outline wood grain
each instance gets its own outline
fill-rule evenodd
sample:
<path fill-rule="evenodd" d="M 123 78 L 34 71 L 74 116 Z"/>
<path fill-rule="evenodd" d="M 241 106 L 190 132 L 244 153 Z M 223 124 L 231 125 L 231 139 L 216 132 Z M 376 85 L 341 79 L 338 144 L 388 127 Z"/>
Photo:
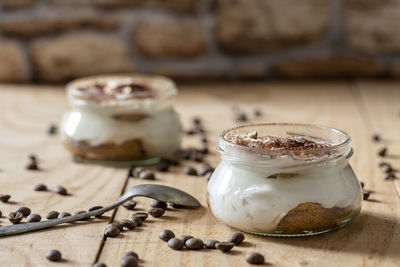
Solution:
<path fill-rule="evenodd" d="M 383 182 L 382 174 L 376 165 L 379 160 L 376 151 L 380 145 L 374 144 L 370 137 L 373 132 L 381 132 L 391 156 L 388 160 L 400 169 L 399 158 L 395 157 L 399 148 L 400 119 L 397 115 L 399 111 L 400 91 L 396 90 L 399 84 L 373 83 L 282 83 L 220 84 L 188 85 L 180 87 L 181 94 L 177 97 L 176 107 L 187 127 L 193 116 L 200 116 L 204 121 L 212 153 L 206 160 L 215 166 L 220 159 L 215 149 L 220 131 L 237 124 L 233 119 L 232 106 L 238 106 L 249 115 L 251 123 L 262 122 L 299 122 L 321 124 L 342 129 L 351 134 L 355 153 L 351 163 L 359 179 L 366 183 L 366 188 L 374 191 L 369 202 L 364 201 L 361 215 L 352 223 L 341 230 L 318 236 L 303 238 L 270 238 L 246 234 L 246 242 L 227 255 L 215 250 L 187 251 L 173 251 L 157 236 L 162 229 L 172 229 L 177 235 L 190 234 L 203 239 L 226 239 L 234 230 L 217 221 L 208 210 L 206 204 L 206 191 L 207 181 L 202 177 L 192 177 L 183 174 L 182 166 L 189 164 L 198 168 L 199 164 L 186 162 L 167 173 L 157 173 L 157 180 L 153 182 L 177 187 L 190 193 L 200 200 L 204 208 L 197 210 L 169 209 L 162 218 L 150 218 L 143 226 L 131 231 L 126 231 L 117 238 L 109 238 L 103 243 L 104 220 L 98 220 L 94 223 L 82 225 L 66 225 L 52 230 L 0 239 L 0 266 L 54 266 L 44 258 L 46 250 L 53 248 L 60 249 L 67 260 L 61 265 L 76 266 L 91 266 L 99 253 L 98 260 L 110 266 L 118 266 L 123 252 L 133 250 L 139 254 L 142 266 L 247 266 L 244 257 L 247 251 L 257 251 L 263 254 L 268 262 L 276 266 L 400 266 L 400 212 L 399 181 Z M 50 121 L 58 122 L 66 106 L 62 90 L 16 86 L 0 86 L 0 169 L 0 193 L 9 193 L 18 204 L 0 204 L 0 210 L 5 214 L 22 205 L 31 207 L 33 211 L 43 215 L 53 209 L 71 212 L 98 204 L 102 205 L 116 200 L 122 191 L 126 181 L 125 170 L 73 163 L 57 138 L 46 136 L 45 131 Z M 73 195 L 69 197 L 62 197 L 49 192 L 34 192 L 32 187 L 41 181 L 51 187 L 64 184 Z M 42 161 L 44 172 L 29 172 L 24 169 L 28 153 L 36 153 Z M 130 217 L 133 212 L 121 207 L 116 214 L 116 220 Z M 200 146 L 199 141 L 195 135 L 184 139 L 184 146 Z M 148 209 L 150 200 L 138 197 L 138 209 Z M 252 115 L 255 106 L 260 108 L 264 115 L 258 119 Z M 129 178 L 128 187 L 144 181 Z M 4 216 L 0 220 L 0 225 L 9 224 Z"/>

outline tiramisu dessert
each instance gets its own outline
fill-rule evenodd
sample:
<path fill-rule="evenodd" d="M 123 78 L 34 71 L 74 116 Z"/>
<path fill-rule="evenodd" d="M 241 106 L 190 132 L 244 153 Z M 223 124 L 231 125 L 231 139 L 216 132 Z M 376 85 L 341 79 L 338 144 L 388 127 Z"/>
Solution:
<path fill-rule="evenodd" d="M 222 160 L 214 172 L 208 185 L 208 205 L 214 215 L 223 222 L 235 228 L 253 233 L 276 236 L 302 236 L 326 232 L 343 226 L 354 218 L 361 211 L 362 189 L 348 161 L 352 154 L 350 137 L 345 133 L 335 129 L 319 126 L 296 124 L 258 124 L 238 127 L 226 130 L 220 136 L 219 150 Z"/>
<path fill-rule="evenodd" d="M 167 156 L 174 153 L 179 149 L 181 140 L 181 124 L 179 118 L 172 105 L 172 99 L 178 93 L 173 81 L 163 77 L 153 76 L 126 75 L 122 76 L 115 75 L 113 76 L 96 76 L 76 80 L 67 85 L 67 93 L 70 109 L 64 114 L 62 127 L 63 139 L 67 148 L 78 158 L 96 160 L 133 161 L 154 162 L 158 157 Z"/>

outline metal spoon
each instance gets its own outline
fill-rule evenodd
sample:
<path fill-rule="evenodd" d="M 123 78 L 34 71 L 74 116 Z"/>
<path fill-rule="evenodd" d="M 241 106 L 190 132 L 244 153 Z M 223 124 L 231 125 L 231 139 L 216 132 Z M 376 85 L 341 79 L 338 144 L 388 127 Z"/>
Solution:
<path fill-rule="evenodd" d="M 63 223 L 67 223 L 84 219 L 101 214 L 116 208 L 133 197 L 140 196 L 146 197 L 191 208 L 196 208 L 202 205 L 193 197 L 187 193 L 175 188 L 167 186 L 151 184 L 141 184 L 143 185 L 138 185 L 131 188 L 116 202 L 110 205 L 100 209 L 58 219 L 54 219 L 40 222 L 21 224 L 0 227 L 0 237 L 18 234 L 51 227 Z"/>

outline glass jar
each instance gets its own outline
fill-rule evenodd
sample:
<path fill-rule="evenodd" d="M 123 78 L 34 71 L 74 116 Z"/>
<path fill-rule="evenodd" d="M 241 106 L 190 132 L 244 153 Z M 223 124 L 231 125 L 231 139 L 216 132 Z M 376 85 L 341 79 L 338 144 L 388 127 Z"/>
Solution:
<path fill-rule="evenodd" d="M 322 233 L 342 227 L 358 215 L 361 209 L 362 195 L 362 189 L 349 163 L 349 159 L 353 153 L 350 136 L 344 132 L 336 129 L 320 126 L 301 124 L 270 123 L 240 126 L 223 131 L 220 136 L 218 149 L 221 156 L 221 161 L 212 176 L 208 184 L 207 197 L 209 207 L 215 217 L 230 226 L 246 232 L 271 236 L 304 236 Z M 265 149 L 240 145 L 226 139 L 229 134 L 247 134 L 255 130 L 259 136 L 271 136 L 281 138 L 305 138 L 312 141 L 324 142 L 330 146 L 304 150 L 286 149 Z"/>
<path fill-rule="evenodd" d="M 155 163 L 160 157 L 172 155 L 180 148 L 182 128 L 179 117 L 172 105 L 172 101 L 177 93 L 176 85 L 169 79 L 157 76 L 125 75 L 114 75 L 110 76 L 97 76 L 79 79 L 67 84 L 67 96 L 70 109 L 64 113 L 62 125 L 62 138 L 65 145 L 72 154 L 82 160 L 113 161 L 136 163 L 141 165 Z"/>

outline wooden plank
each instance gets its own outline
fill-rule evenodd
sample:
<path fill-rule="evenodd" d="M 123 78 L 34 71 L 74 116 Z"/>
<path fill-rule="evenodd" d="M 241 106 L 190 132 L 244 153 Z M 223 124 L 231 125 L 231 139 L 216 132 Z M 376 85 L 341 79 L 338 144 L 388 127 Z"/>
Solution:
<path fill-rule="evenodd" d="M 47 136 L 46 130 L 50 122 L 59 123 L 62 113 L 66 106 L 63 90 L 57 90 L 53 88 L 39 88 L 20 86 L 0 86 L 0 170 L 0 193 L 11 195 L 12 204 L 0 202 L 0 206 L 3 216 L 0 220 L 0 225 L 8 225 L 7 214 L 21 206 L 30 207 L 33 213 L 39 213 L 44 217 L 46 213 L 52 210 L 75 212 L 96 205 L 104 205 L 115 201 L 120 194 L 126 179 L 124 169 L 117 169 L 73 163 L 70 156 L 62 146 L 58 136 Z M 90 266 L 94 261 L 99 247 L 101 243 L 106 220 L 112 212 L 105 214 L 105 219 L 99 220 L 92 223 L 84 223 L 63 225 L 54 229 L 4 238 L 0 238 L 0 266 L 42 266 L 55 265 L 45 259 L 46 252 L 51 249 L 60 249 L 69 266 Z M 36 192 L 32 189 L 36 183 L 44 183 L 50 188 L 60 185 L 65 186 L 72 195 L 68 196 L 61 196 L 51 192 Z M 37 172 L 24 170 L 30 153 L 37 154 L 41 162 L 42 171 Z"/>
<path fill-rule="evenodd" d="M 233 250 L 229 255 L 216 251 L 203 250 L 199 251 L 173 251 L 157 237 L 161 229 L 171 229 L 178 235 L 189 234 L 205 239 L 215 239 L 224 240 L 234 230 L 218 222 L 206 208 L 206 181 L 199 177 L 188 177 L 182 173 L 182 167 L 173 168 L 172 172 L 165 174 L 157 173 L 157 183 L 175 186 L 192 194 L 200 200 L 204 208 L 197 210 L 168 210 L 165 217 L 147 220 L 145 225 L 133 231 L 126 232 L 118 238 L 108 238 L 100 255 L 100 261 L 110 266 L 118 266 L 122 254 L 128 250 L 134 250 L 139 254 L 144 266 L 245 266 L 244 256 L 247 251 L 257 251 L 264 254 L 268 262 L 278 266 L 399 266 L 400 233 L 398 226 L 400 213 L 399 202 L 393 189 L 377 181 L 378 170 L 376 166 L 376 157 L 370 140 L 369 129 L 366 123 L 367 119 L 360 111 L 359 106 L 350 87 L 343 83 L 306 83 L 288 84 L 284 83 L 260 84 L 240 84 L 187 86 L 182 89 L 176 105 L 186 126 L 192 116 L 199 115 L 204 119 L 212 149 L 216 146 L 220 131 L 236 124 L 232 119 L 231 105 L 237 105 L 250 113 L 254 107 L 261 107 L 264 115 L 261 119 L 251 118 L 251 122 L 300 122 L 321 124 L 343 129 L 353 137 L 353 145 L 356 152 L 351 163 L 358 177 L 365 182 L 368 188 L 376 191 L 372 196 L 377 202 L 364 202 L 361 216 L 351 224 L 338 231 L 314 237 L 300 238 L 271 238 L 246 234 L 246 244 Z M 129 218 L 132 212 L 121 208 L 117 210 L 116 219 Z M 208 159 L 214 166 L 219 161 L 215 149 Z M 150 200 L 139 199 L 138 208 L 147 209 Z M 185 138 L 185 145 L 198 145 L 196 138 Z M 131 178 L 129 187 L 143 182 Z"/>

